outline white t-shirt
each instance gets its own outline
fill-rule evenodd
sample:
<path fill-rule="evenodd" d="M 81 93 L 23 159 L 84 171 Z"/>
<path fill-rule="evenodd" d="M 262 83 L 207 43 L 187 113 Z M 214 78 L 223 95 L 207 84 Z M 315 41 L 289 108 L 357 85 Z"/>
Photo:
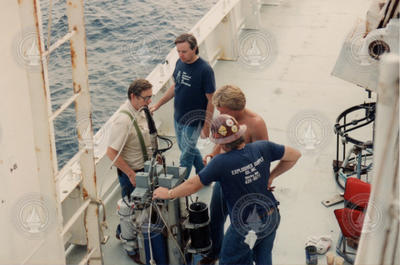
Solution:
<path fill-rule="evenodd" d="M 116 117 L 113 122 L 109 142 L 109 146 L 118 152 L 122 148 L 121 154 L 120 155 L 133 170 L 143 169 L 144 165 L 143 155 L 140 142 L 135 128 L 130 117 L 125 113 L 118 112 Z M 123 105 L 121 110 L 128 111 L 135 118 L 143 137 L 147 151 L 148 157 L 150 158 L 152 154 L 150 137 L 148 125 L 144 111 L 137 111 L 128 100 Z M 126 137 L 127 133 L 129 134 L 123 147 L 122 146 Z"/>

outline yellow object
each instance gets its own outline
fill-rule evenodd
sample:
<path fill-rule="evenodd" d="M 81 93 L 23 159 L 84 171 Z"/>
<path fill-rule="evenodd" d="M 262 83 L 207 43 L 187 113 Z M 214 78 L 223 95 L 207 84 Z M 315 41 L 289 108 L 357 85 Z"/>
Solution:
<path fill-rule="evenodd" d="M 341 257 L 337 256 L 336 258 L 335 256 L 335 263 L 333 264 L 338 265 L 343 265 L 344 261 L 345 260 Z"/>
<path fill-rule="evenodd" d="M 328 252 L 325 256 L 326 256 L 327 264 L 328 265 L 334 265 L 335 256 L 334 255 L 332 252 Z"/>
<path fill-rule="evenodd" d="M 232 132 L 235 133 L 238 131 L 238 127 L 235 125 L 234 124 L 231 128 Z"/>
<path fill-rule="evenodd" d="M 226 136 L 227 132 L 227 130 L 225 126 L 221 125 L 218 130 L 218 133 L 223 136 Z"/>

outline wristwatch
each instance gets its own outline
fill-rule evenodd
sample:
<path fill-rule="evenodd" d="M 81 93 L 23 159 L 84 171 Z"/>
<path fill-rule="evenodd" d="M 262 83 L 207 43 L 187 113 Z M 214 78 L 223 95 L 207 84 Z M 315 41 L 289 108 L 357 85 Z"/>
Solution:
<path fill-rule="evenodd" d="M 172 189 L 169 189 L 168 191 L 168 195 L 169 199 L 172 199 L 173 197 L 172 193 Z"/>

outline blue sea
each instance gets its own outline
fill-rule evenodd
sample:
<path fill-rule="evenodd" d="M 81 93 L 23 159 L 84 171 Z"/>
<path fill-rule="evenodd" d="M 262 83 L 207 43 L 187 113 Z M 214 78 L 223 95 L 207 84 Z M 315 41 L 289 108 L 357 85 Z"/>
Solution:
<path fill-rule="evenodd" d="M 85 16 L 89 78 L 89 85 L 91 93 L 93 127 L 95 133 L 115 111 L 126 98 L 126 92 L 129 85 L 134 79 L 146 77 L 158 63 L 162 63 L 170 50 L 174 45 L 175 37 L 190 30 L 202 16 L 206 14 L 217 0 L 116 0 L 112 1 L 96 0 L 85 1 Z M 65 43 L 51 54 L 49 64 L 49 77 L 53 111 L 58 108 L 73 94 L 69 43 Z M 77 122 L 75 118 L 74 106 L 72 105 L 55 120 L 56 142 L 58 161 L 60 169 L 78 150 L 78 145 L 76 131 Z M 66 33 L 68 28 L 65 5 L 65 1 L 53 0 L 52 6 L 50 40 L 51 44 Z M 47 44 L 49 9 L 49 0 L 41 0 L 41 5 L 44 37 Z"/>

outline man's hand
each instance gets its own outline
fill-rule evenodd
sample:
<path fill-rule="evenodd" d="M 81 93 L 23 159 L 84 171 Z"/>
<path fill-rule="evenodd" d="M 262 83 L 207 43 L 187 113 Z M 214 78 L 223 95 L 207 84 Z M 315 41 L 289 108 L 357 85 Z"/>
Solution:
<path fill-rule="evenodd" d="M 208 124 L 207 123 L 206 121 L 201 131 L 200 137 L 203 139 L 208 138 L 210 133 L 210 128 Z"/>
<path fill-rule="evenodd" d="M 273 190 L 274 192 L 275 186 L 272 186 L 273 178 L 272 179 L 270 175 L 268 182 L 268 186 L 267 189 L 272 192 Z"/>
<path fill-rule="evenodd" d="M 210 162 L 209 161 L 213 158 L 213 155 L 211 154 L 206 155 L 203 159 L 203 164 L 206 165 Z"/>
<path fill-rule="evenodd" d="M 163 165 L 164 160 L 163 159 L 162 155 L 158 154 L 157 153 L 156 158 L 157 164 L 162 165 Z"/>
<path fill-rule="evenodd" d="M 154 111 L 158 110 L 160 106 L 157 104 L 150 106 L 149 109 L 151 113 L 152 115 Z"/>
<path fill-rule="evenodd" d="M 203 159 L 203 164 L 206 165 L 210 162 L 209 161 L 222 152 L 220 151 L 222 150 L 220 145 L 218 144 L 217 143 L 214 147 L 212 152 L 206 155 Z"/>
<path fill-rule="evenodd" d="M 169 196 L 168 191 L 170 190 L 164 187 L 160 187 L 156 189 L 155 189 L 153 193 L 153 200 L 156 199 L 169 199 Z"/>
<path fill-rule="evenodd" d="M 175 85 L 171 85 L 173 86 L 170 86 L 162 98 L 155 104 L 149 107 L 150 112 L 153 114 L 153 112 L 158 110 L 161 106 L 168 102 L 168 101 L 174 97 L 174 89 Z"/>
<path fill-rule="evenodd" d="M 128 177 L 131 183 L 135 188 L 136 184 L 136 172 L 132 171 L 132 173 L 128 174 Z"/>

